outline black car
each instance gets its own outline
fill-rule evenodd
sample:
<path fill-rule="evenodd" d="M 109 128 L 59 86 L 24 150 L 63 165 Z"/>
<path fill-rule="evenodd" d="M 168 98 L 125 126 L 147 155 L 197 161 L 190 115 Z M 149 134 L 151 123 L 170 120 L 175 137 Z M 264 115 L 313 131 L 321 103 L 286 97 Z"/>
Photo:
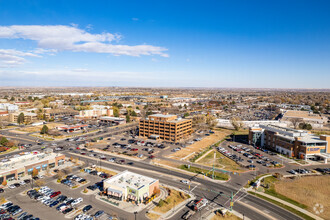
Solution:
<path fill-rule="evenodd" d="M 75 199 L 72 199 L 68 201 L 67 200 L 66 205 L 70 205 L 74 200 Z"/>
<path fill-rule="evenodd" d="M 66 214 L 72 211 L 74 209 L 71 207 L 66 209 L 61 213 Z"/>
<path fill-rule="evenodd" d="M 98 187 L 95 185 L 90 185 L 92 186 L 88 186 L 87 189 L 89 189 L 93 191 L 97 189 Z"/>
<path fill-rule="evenodd" d="M 26 179 L 23 181 L 27 184 L 31 182 L 31 180 L 30 179 Z"/>
<path fill-rule="evenodd" d="M 85 206 L 82 210 L 84 212 L 86 212 L 90 210 L 91 208 L 92 210 L 92 206 L 90 205 Z"/>
<path fill-rule="evenodd" d="M 77 182 L 82 183 L 86 181 L 86 179 L 82 179 Z"/>
<path fill-rule="evenodd" d="M 0 188 L 0 193 L 3 193 L 4 191 L 4 189 Z"/>
<path fill-rule="evenodd" d="M 22 186 L 18 183 L 15 183 L 13 184 L 16 188 Z"/>
<path fill-rule="evenodd" d="M 63 195 L 60 195 L 57 199 L 58 202 L 63 202 L 66 198 L 67 200 L 67 196 Z"/>
<path fill-rule="evenodd" d="M 97 211 L 94 215 L 95 218 L 101 217 L 104 213 L 104 211 L 100 210 L 101 211 Z"/>

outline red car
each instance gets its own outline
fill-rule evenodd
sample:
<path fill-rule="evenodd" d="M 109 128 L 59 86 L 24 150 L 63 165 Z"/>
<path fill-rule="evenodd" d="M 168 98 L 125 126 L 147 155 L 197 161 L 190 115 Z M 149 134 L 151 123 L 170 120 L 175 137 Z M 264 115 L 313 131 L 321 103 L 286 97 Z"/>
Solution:
<path fill-rule="evenodd" d="M 136 148 L 132 148 L 131 151 L 138 151 L 138 149 Z"/>
<path fill-rule="evenodd" d="M 154 155 L 150 155 L 149 158 L 152 159 L 156 157 Z"/>
<path fill-rule="evenodd" d="M 58 192 L 53 192 L 55 193 L 51 194 L 50 198 L 56 197 L 57 196 L 61 194 L 61 192 L 60 191 L 56 191 Z"/>

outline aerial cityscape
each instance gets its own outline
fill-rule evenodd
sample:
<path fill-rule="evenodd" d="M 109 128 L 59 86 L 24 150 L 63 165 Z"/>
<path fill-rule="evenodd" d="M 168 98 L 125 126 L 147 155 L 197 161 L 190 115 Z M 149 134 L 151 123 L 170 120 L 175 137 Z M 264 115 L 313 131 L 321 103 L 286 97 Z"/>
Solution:
<path fill-rule="evenodd" d="M 330 220 L 330 36 L 330 2 L 301 0 L 285 1 L 237 0 L 183 1 L 120 1 L 104 0 L 88 1 L 60 0 L 6 1 L 0 0 L 0 220 L 178 220 L 182 219 L 199 220 Z"/>

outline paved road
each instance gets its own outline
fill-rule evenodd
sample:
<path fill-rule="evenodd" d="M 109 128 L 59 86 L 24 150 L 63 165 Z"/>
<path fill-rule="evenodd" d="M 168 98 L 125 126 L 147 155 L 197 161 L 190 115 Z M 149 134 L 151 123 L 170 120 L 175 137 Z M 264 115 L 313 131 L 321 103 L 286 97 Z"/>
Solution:
<path fill-rule="evenodd" d="M 200 198 L 204 197 L 211 201 L 215 202 L 221 205 L 225 203 L 229 199 L 222 196 L 218 196 L 218 192 L 222 192 L 227 195 L 237 191 L 235 188 L 226 186 L 225 185 L 210 181 L 206 179 L 197 178 L 186 174 L 151 165 L 147 163 L 143 162 L 130 161 L 126 159 L 126 161 L 135 163 L 131 166 L 127 165 L 124 166 L 108 162 L 102 162 L 102 166 L 108 167 L 119 171 L 130 170 L 134 172 L 160 179 L 160 182 L 163 183 L 188 190 L 188 186 L 184 185 L 179 182 L 180 179 L 189 179 L 195 182 L 201 184 L 194 191 L 195 195 Z M 244 198 L 244 201 L 248 201 L 249 205 L 261 210 L 269 215 L 273 216 L 277 219 L 301 219 L 301 218 L 291 213 L 272 204 L 253 196 L 249 195 Z M 267 217 L 259 213 L 258 211 L 248 208 L 242 204 L 236 203 L 234 206 L 234 210 L 244 214 L 251 219 L 268 219 Z M 68 156 L 73 155 L 78 156 L 82 160 L 89 164 L 93 163 L 98 165 L 99 159 L 93 157 L 89 158 L 68 152 L 63 152 Z M 179 219 L 178 216 L 184 214 L 181 212 L 175 216 L 171 219 Z M 143 212 L 138 215 L 144 215 Z M 187 208 L 183 210 L 188 210 Z"/>
<path fill-rule="evenodd" d="M 177 187 L 188 190 L 188 186 L 184 185 L 179 182 L 180 179 L 189 179 L 197 183 L 198 185 L 193 192 L 198 198 L 206 198 L 212 203 L 210 204 L 221 205 L 228 204 L 228 197 L 220 196 L 216 192 L 220 191 L 228 195 L 236 191 L 243 186 L 242 182 L 254 177 L 254 173 L 247 173 L 246 175 L 236 176 L 232 176 L 232 179 L 229 183 L 221 184 L 205 179 L 197 178 L 190 175 L 156 166 L 149 164 L 148 161 L 142 161 L 138 162 L 133 160 L 129 160 L 126 158 L 122 158 L 129 162 L 133 162 L 134 166 L 124 166 L 112 163 L 102 162 L 102 166 L 105 166 L 120 171 L 127 169 L 144 175 L 148 172 L 148 176 L 159 179 L 161 183 Z M 247 194 L 240 202 L 236 202 L 234 206 L 234 210 L 239 212 L 252 219 L 269 219 L 271 215 L 275 219 L 302 219 L 292 213 L 287 211 L 261 199 Z M 134 219 L 134 215 L 121 211 L 116 210 L 113 206 L 109 206 L 109 210 L 113 210 L 126 219 Z M 99 159 L 92 157 L 86 158 L 80 155 L 75 155 L 90 164 L 98 164 Z M 185 208 L 172 217 L 171 219 L 180 219 L 181 215 L 189 208 L 185 207 Z M 138 213 L 137 219 L 145 219 L 146 209 Z M 58 146 L 63 146 L 69 144 L 64 141 L 57 141 Z M 110 134 L 114 131 L 97 134 L 99 136 L 105 136 Z M 73 153 L 69 152 L 67 148 L 63 153 L 69 156 Z M 31 148 L 34 150 L 40 150 L 40 146 L 37 145 Z M 193 217 L 195 219 L 199 219 L 199 213 Z M 202 215 L 208 210 L 203 210 L 200 214 Z M 16 154 L 18 152 L 14 152 L 6 155 Z M 95 134 L 90 136 L 90 138 L 94 138 Z M 1 155 L 0 158 L 5 156 Z"/>

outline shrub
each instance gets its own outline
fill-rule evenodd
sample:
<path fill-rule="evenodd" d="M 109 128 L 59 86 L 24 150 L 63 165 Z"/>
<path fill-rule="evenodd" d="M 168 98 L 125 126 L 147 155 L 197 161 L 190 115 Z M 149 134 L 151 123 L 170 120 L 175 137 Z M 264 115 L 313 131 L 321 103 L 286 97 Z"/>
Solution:
<path fill-rule="evenodd" d="M 161 207 L 163 206 L 165 202 L 164 201 L 162 198 L 158 203 L 158 206 Z"/>

